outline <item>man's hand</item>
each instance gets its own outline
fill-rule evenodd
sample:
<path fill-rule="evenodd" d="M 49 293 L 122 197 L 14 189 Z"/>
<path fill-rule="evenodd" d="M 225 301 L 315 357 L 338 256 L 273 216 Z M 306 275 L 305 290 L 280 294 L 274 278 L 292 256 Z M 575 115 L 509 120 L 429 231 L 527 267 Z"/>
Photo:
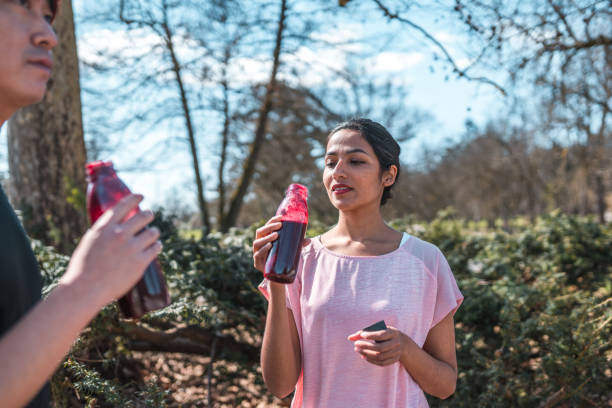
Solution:
<path fill-rule="evenodd" d="M 143 197 L 139 195 L 129 195 L 121 200 L 118 204 L 104 213 L 86 233 L 71 258 L 67 271 L 60 280 L 60 285 L 72 286 L 76 291 L 87 295 L 98 308 L 123 295 L 140 279 L 146 267 L 161 251 L 161 244 L 158 240 L 160 231 L 156 228 L 145 228 L 154 218 L 152 211 L 139 211 L 126 220 L 130 213 L 136 210 Z"/>

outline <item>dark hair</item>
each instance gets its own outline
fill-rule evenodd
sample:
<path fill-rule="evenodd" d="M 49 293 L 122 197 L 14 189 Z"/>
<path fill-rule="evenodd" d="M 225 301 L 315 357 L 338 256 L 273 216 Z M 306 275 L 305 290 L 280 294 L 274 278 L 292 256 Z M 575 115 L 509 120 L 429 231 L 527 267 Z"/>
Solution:
<path fill-rule="evenodd" d="M 385 187 L 381 199 L 381 206 L 385 204 L 391 196 L 391 189 L 398 179 L 400 172 L 400 146 L 388 131 L 380 124 L 369 119 L 363 118 L 355 118 L 339 124 L 332 130 L 328 136 L 328 141 L 337 132 L 344 129 L 354 130 L 359 132 L 372 148 L 379 162 L 382 171 L 388 170 L 394 164 L 397 168 L 397 174 L 393 185 Z"/>
<path fill-rule="evenodd" d="M 50 0 L 48 1 L 52 12 L 52 21 L 55 20 L 55 16 L 56 17 L 59 10 L 60 4 L 61 4 L 61 0 Z"/>

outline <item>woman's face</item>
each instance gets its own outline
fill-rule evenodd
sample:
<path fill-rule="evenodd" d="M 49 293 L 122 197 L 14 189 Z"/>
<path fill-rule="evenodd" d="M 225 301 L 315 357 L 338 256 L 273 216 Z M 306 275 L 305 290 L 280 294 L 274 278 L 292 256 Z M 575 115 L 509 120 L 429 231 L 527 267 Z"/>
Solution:
<path fill-rule="evenodd" d="M 332 135 L 327 144 L 323 177 L 323 181 L 329 198 L 334 207 L 342 211 L 349 211 L 368 206 L 379 208 L 384 187 L 392 185 L 395 178 L 395 165 L 389 170 L 381 171 L 379 162 L 371 146 L 361 135 L 357 130 L 343 129 Z"/>
<path fill-rule="evenodd" d="M 0 105 L 1 113 L 11 109 L 15 110 L 21 107 L 40 101 L 44 95 L 47 82 L 51 74 L 52 62 L 52 49 L 57 43 L 57 39 L 50 24 L 52 13 L 48 0 L 0 0 Z"/>

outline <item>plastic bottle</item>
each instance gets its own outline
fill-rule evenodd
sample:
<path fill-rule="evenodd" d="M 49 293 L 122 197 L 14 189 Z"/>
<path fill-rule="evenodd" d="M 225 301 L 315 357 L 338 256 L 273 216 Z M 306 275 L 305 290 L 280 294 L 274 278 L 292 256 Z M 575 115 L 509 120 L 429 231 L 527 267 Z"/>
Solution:
<path fill-rule="evenodd" d="M 139 282 L 122 297 L 118 301 L 121 312 L 126 318 L 138 318 L 150 311 L 162 308 L 170 304 L 170 298 L 165 280 L 157 257 L 146 269 L 143 276 Z M 90 219 L 92 224 L 106 211 L 114 206 L 123 197 L 130 194 L 129 188 L 119 179 L 113 168 L 112 162 L 97 161 L 85 165 L 88 177 L 87 200 L 87 207 Z M 126 219 L 137 213 L 139 208 L 129 213 Z"/>
<path fill-rule="evenodd" d="M 264 277 L 273 281 L 286 284 L 294 281 L 296 275 L 302 244 L 307 226 L 308 220 L 308 209 L 307 204 L 308 190 L 305 186 L 298 184 L 291 184 L 286 191 L 285 197 L 277 210 L 276 215 L 282 215 L 282 226 L 278 233 L 278 237 L 272 244 L 265 266 Z"/>

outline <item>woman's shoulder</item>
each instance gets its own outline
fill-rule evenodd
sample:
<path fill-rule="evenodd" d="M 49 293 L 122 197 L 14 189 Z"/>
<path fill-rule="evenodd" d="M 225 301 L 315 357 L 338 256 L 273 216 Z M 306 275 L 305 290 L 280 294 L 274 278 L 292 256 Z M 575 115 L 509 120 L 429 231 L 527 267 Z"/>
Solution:
<path fill-rule="evenodd" d="M 410 249 L 414 251 L 427 252 L 439 252 L 440 250 L 436 245 L 430 242 L 424 240 L 413 235 L 407 233 L 406 231 L 402 233 L 409 238 L 406 241 Z"/>
<path fill-rule="evenodd" d="M 399 253 L 403 256 L 409 256 L 417 259 L 430 269 L 433 269 L 443 255 L 440 249 L 434 244 L 419 238 L 415 236 L 405 233 L 408 237 L 405 243 L 401 245 Z"/>
<path fill-rule="evenodd" d="M 318 242 L 319 236 L 315 236 L 317 237 L 306 238 L 305 241 L 302 246 L 301 251 L 301 256 L 307 256 L 315 254 L 319 249 L 317 244 Z"/>

